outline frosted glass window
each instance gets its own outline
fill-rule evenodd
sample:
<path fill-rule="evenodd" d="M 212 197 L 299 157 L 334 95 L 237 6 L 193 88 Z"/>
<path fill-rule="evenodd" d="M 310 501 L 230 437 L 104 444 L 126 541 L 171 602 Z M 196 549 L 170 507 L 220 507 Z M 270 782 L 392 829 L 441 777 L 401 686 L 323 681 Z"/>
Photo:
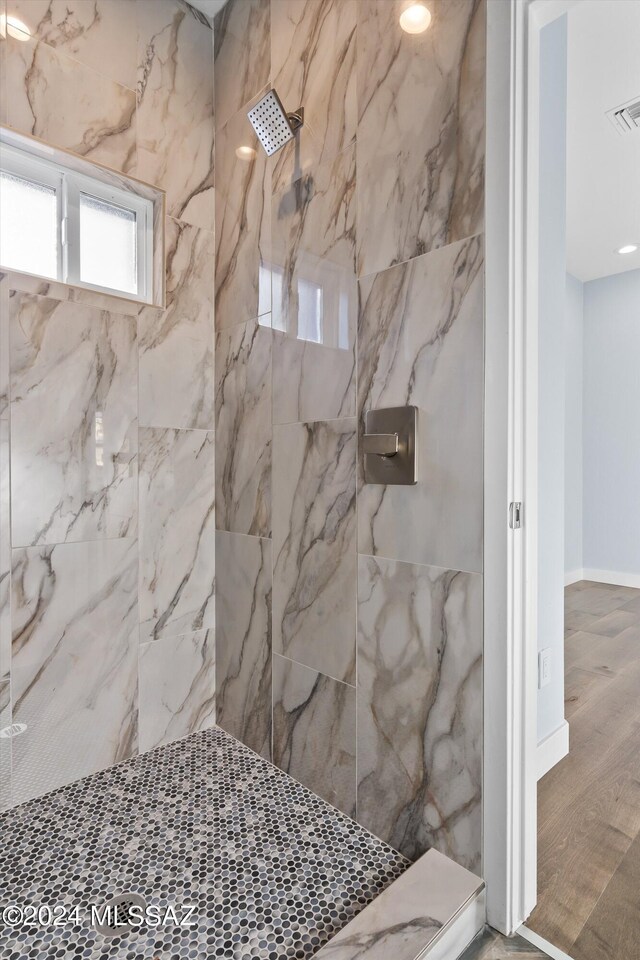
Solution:
<path fill-rule="evenodd" d="M 80 192 L 80 277 L 82 282 L 94 285 L 133 293 L 137 292 L 137 218 L 135 212 Z"/>
<path fill-rule="evenodd" d="M 3 266 L 19 271 L 31 273 L 54 279 L 58 277 L 59 249 L 58 224 L 58 200 L 55 188 L 20 178 L 6 171 L 0 171 L 0 262 Z"/>
<path fill-rule="evenodd" d="M 120 175 L 116 177 L 77 157 L 71 166 L 66 166 L 53 150 L 0 125 L 0 266 L 60 281 L 70 285 L 102 290 L 148 302 L 161 292 L 157 278 L 154 284 L 154 266 L 160 259 L 161 231 L 154 231 L 162 205 L 162 193 Z"/>

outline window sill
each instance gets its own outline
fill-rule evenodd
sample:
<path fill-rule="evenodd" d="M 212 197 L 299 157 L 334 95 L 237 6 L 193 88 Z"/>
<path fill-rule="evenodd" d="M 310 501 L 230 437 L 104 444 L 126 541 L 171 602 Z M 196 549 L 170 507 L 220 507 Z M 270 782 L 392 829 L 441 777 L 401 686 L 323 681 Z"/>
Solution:
<path fill-rule="evenodd" d="M 19 132 L 7 125 L 1 125 L 0 130 L 0 145 L 5 144 L 10 148 L 15 147 L 38 158 L 54 163 L 65 169 L 95 180 L 98 185 L 109 186 L 135 197 L 148 201 L 152 205 L 153 240 L 148 271 L 152 297 L 149 301 L 106 290 L 93 290 L 89 287 L 72 285 L 60 280 L 53 280 L 37 275 L 24 273 L 0 266 L 1 273 L 23 278 L 25 283 L 35 283 L 60 292 L 61 296 L 51 293 L 56 299 L 71 300 L 96 304 L 102 300 L 108 305 L 104 309 L 114 309 L 113 302 L 129 305 L 126 313 L 138 314 L 142 308 L 164 309 L 166 305 L 165 276 L 165 219 L 166 197 L 164 190 L 96 162 L 88 160 L 62 148 L 55 147 L 36 137 Z M 64 294 L 65 290 L 74 292 Z"/>
<path fill-rule="evenodd" d="M 0 287 L 62 301 L 74 302 L 121 315 L 138 316 L 145 310 L 155 310 L 161 313 L 164 309 L 164 305 L 149 303 L 119 295 L 99 292 L 86 287 L 75 286 L 58 281 L 31 274 L 9 270 L 0 266 Z"/>

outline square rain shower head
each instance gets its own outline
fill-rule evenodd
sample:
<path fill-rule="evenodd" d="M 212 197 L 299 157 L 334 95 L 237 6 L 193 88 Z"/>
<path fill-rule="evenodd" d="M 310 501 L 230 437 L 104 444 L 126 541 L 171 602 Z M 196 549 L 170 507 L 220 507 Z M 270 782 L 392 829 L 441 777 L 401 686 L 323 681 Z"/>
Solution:
<path fill-rule="evenodd" d="M 293 138 L 295 130 L 300 123 L 293 125 L 284 108 L 275 90 L 271 89 L 248 113 L 247 115 L 267 155 L 272 155 Z"/>

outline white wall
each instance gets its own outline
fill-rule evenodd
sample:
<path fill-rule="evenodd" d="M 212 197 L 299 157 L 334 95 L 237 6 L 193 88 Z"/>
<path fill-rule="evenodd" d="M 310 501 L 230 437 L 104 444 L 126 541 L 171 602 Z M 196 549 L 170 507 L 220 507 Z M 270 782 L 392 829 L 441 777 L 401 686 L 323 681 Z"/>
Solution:
<path fill-rule="evenodd" d="M 538 691 L 538 741 L 542 740 L 561 727 L 564 721 L 564 410 L 565 353 L 564 332 L 566 304 L 566 92 L 567 76 L 567 17 L 563 16 L 542 29 L 540 39 L 540 116 L 539 295 L 539 362 L 538 541 L 539 555 L 538 580 L 538 649 L 551 648 L 551 683 Z"/>
<path fill-rule="evenodd" d="M 611 574 L 611 582 L 624 582 L 640 586 L 640 269 L 584 283 L 584 373 L 583 428 L 584 461 L 583 566 L 591 576 L 598 572 Z"/>
<path fill-rule="evenodd" d="M 583 319 L 583 283 L 570 274 L 566 276 L 566 309 L 564 329 L 565 335 L 564 349 L 565 363 L 565 478 L 565 582 L 573 582 L 582 578 L 583 558 Z"/>

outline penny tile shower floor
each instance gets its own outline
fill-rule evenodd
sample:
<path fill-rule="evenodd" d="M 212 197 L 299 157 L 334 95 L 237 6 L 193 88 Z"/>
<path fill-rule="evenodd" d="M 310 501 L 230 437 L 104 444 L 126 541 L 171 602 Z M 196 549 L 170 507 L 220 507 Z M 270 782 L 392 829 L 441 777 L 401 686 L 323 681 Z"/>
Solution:
<path fill-rule="evenodd" d="M 116 766 L 8 811 L 0 819 L 0 901 L 18 907 L 7 916 L 14 923 L 22 908 L 57 907 L 58 926 L 50 926 L 46 909 L 39 919 L 46 922 L 0 929 L 0 957 L 4 960 L 121 958 L 125 960 L 214 960 L 307 960 L 409 865 L 397 853 L 216 727 Z M 90 906 L 102 906 L 110 897 L 123 892 L 136 892 L 161 919 L 169 905 L 175 908 L 176 920 L 183 921 L 187 904 L 195 906 L 193 927 L 177 926 L 169 915 L 167 924 L 108 938 L 96 932 L 90 924 Z"/>

